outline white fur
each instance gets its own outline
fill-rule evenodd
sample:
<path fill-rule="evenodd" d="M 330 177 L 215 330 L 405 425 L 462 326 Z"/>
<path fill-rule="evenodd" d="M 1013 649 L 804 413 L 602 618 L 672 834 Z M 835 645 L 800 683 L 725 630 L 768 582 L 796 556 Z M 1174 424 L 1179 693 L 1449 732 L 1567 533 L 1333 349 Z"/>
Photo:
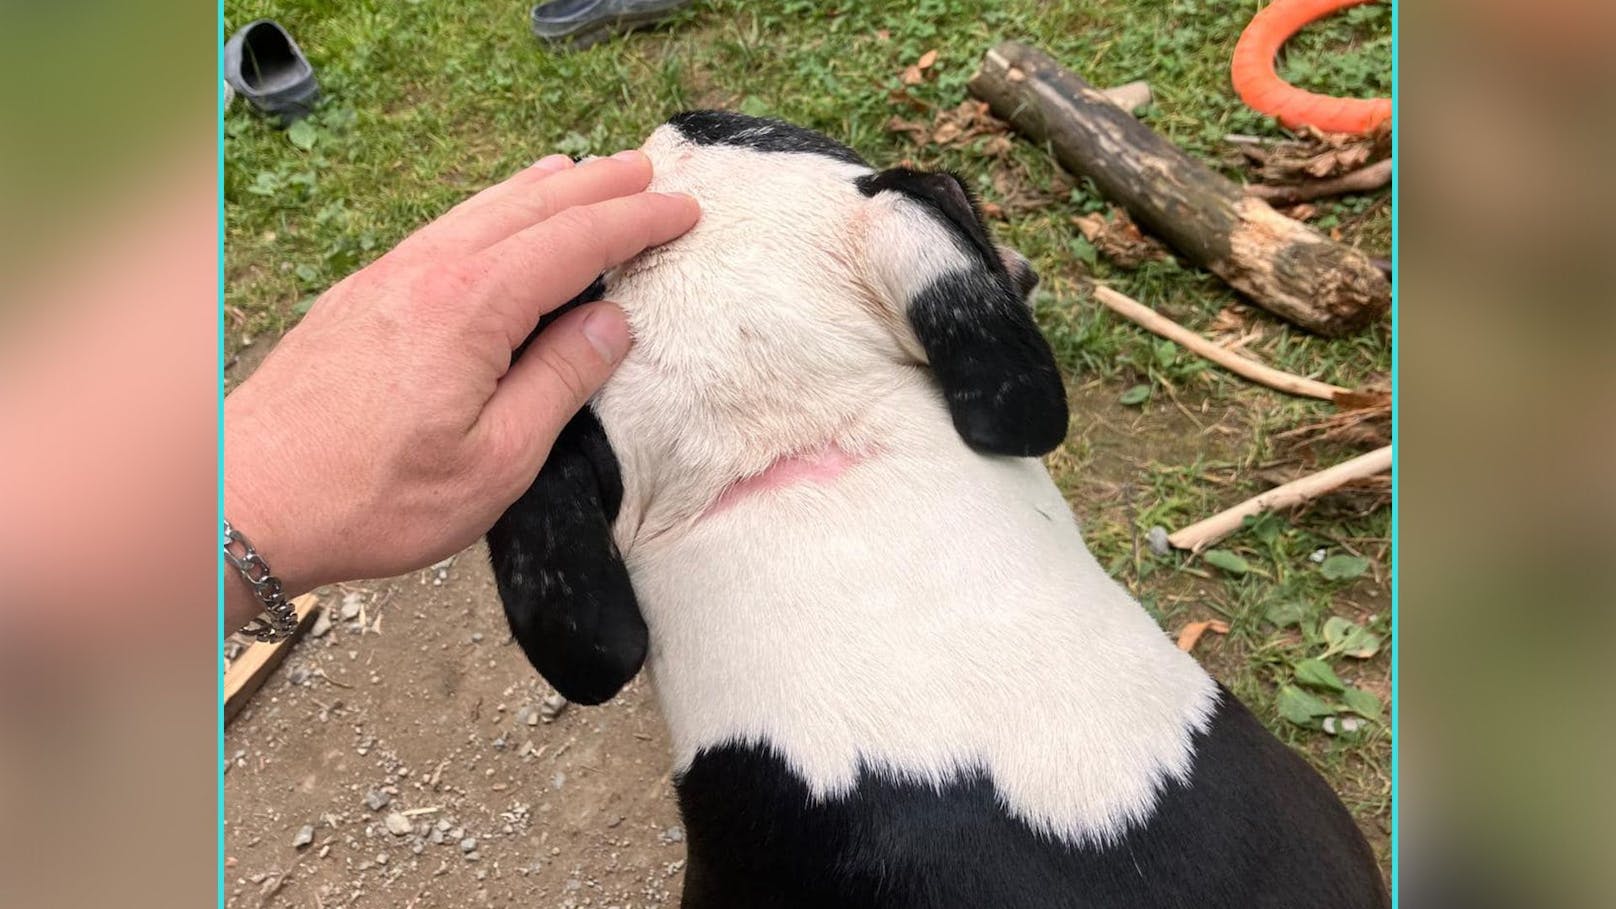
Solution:
<path fill-rule="evenodd" d="M 978 456 L 960 441 L 900 313 L 921 282 L 965 264 L 959 245 L 915 204 L 888 192 L 867 200 L 851 182 L 866 169 L 817 156 L 691 145 L 664 126 L 644 146 L 657 168 L 653 190 L 693 192 L 704 206 L 698 228 L 613 277 L 609 295 L 625 307 L 638 342 L 595 406 L 622 467 L 626 495 L 615 529 L 652 635 L 650 669 L 673 736 L 676 769 L 686 768 L 702 748 L 736 740 L 773 746 L 822 797 L 847 790 L 862 768 L 937 785 L 976 771 L 988 772 L 1009 810 L 1038 828 L 1073 842 L 1108 841 L 1148 815 L 1163 781 L 1187 776 L 1193 732 L 1203 729 L 1217 697 L 1213 682 L 1092 559 L 1064 500 L 1039 461 Z M 862 460 L 833 482 L 765 490 L 703 521 L 702 515 L 729 485 L 795 453 L 820 449 L 831 442 Z"/>

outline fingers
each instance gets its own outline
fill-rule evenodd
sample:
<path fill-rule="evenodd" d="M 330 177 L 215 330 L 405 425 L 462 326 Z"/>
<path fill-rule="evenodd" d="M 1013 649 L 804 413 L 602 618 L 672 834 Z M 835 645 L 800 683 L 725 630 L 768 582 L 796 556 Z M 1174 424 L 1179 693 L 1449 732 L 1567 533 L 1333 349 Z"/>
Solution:
<path fill-rule="evenodd" d="M 523 476 L 530 478 L 537 472 L 560 430 L 603 384 L 627 352 L 631 341 L 627 324 L 621 310 L 610 302 L 598 302 L 579 307 L 545 328 L 501 380 L 478 422 L 504 440 L 505 451 L 514 450 L 522 462 Z"/>
<path fill-rule="evenodd" d="M 485 286 L 491 318 L 498 318 L 514 349 L 531 331 L 541 316 L 582 291 L 602 272 L 621 264 L 650 247 L 665 243 L 687 232 L 699 220 L 700 210 L 694 198 L 683 194 L 643 193 L 567 209 L 479 253 L 476 270 Z"/>
<path fill-rule="evenodd" d="M 648 157 L 636 150 L 628 150 L 608 158 L 596 158 L 576 166 L 564 155 L 551 156 L 465 201 L 415 235 L 405 244 L 428 248 L 433 255 L 476 253 L 565 209 L 640 192 L 650 183 L 652 171 Z"/>

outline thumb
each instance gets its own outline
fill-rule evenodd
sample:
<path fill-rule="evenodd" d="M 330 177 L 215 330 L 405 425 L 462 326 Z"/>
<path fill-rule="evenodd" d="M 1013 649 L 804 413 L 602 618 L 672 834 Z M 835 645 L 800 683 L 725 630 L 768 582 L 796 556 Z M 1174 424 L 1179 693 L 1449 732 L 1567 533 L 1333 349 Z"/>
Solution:
<path fill-rule="evenodd" d="M 629 329 L 623 313 L 614 303 L 594 302 L 577 308 L 542 330 L 502 378 L 482 417 L 493 425 L 512 434 L 518 451 L 531 455 L 535 472 L 563 427 L 611 375 L 630 347 Z"/>

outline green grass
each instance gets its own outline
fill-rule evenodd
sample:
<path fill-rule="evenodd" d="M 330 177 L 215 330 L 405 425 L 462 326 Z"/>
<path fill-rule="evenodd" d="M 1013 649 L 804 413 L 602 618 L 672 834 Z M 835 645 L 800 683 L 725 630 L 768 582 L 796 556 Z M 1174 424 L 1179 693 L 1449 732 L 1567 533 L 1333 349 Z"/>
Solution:
<path fill-rule="evenodd" d="M 289 26 L 319 69 L 327 100 L 308 126 L 290 134 L 272 129 L 237 103 L 226 122 L 227 347 L 275 335 L 294 324 L 306 300 L 467 195 L 550 152 L 605 153 L 636 145 L 664 118 L 682 108 L 719 106 L 785 118 L 843 139 L 877 163 L 913 162 L 958 171 L 992 202 L 995 173 L 1020 187 L 1048 188 L 1058 171 L 1043 151 L 1019 140 L 1008 161 L 995 163 L 970 148 L 919 147 L 883 127 L 893 115 L 928 119 L 890 100 L 904 67 L 936 48 L 935 78 L 909 92 L 938 110 L 955 106 L 984 49 L 1012 36 L 1041 46 L 1099 86 L 1147 78 L 1157 98 L 1143 118 L 1185 149 L 1234 175 L 1224 134 L 1280 135 L 1274 123 L 1241 106 L 1227 83 L 1228 61 L 1238 32 L 1261 5 L 1251 0 L 1174 0 L 834 2 L 699 2 L 664 28 L 572 55 L 553 55 L 528 36 L 524 3 L 292 0 L 250 4 L 228 0 L 226 26 L 269 15 Z M 1235 577 L 1196 559 L 1152 557 L 1141 541 L 1151 526 L 1179 527 L 1272 485 L 1273 434 L 1327 414 L 1329 408 L 1250 387 L 1111 315 L 1080 292 L 1084 279 L 1098 277 L 1202 331 L 1237 298 L 1219 280 L 1169 259 L 1126 273 L 1096 258 L 1069 223 L 1072 216 L 1107 208 L 1089 185 L 1073 179 L 1074 188 L 998 227 L 1002 238 L 1030 257 L 1045 280 L 1036 307 L 1074 392 L 1074 437 L 1050 462 L 1102 563 L 1133 588 L 1170 630 L 1193 618 L 1221 617 L 1232 626 L 1227 637 L 1207 636 L 1196 652 L 1284 738 L 1306 750 L 1342 791 L 1384 856 L 1389 816 L 1389 739 L 1384 717 L 1349 735 L 1331 735 L 1281 718 L 1277 692 L 1294 681 L 1297 663 L 1329 650 L 1320 637 L 1326 619 L 1339 615 L 1389 635 L 1385 508 L 1361 516 L 1331 505 L 1243 532 L 1221 546 L 1247 560 L 1252 571 Z M 1389 10 L 1377 3 L 1312 26 L 1291 43 L 1280 72 L 1307 89 L 1357 97 L 1389 93 Z M 1281 368 L 1352 387 L 1384 378 L 1390 370 L 1388 326 L 1340 342 L 1313 338 L 1253 311 L 1248 319 L 1264 333 L 1247 351 Z M 1390 211 L 1383 199 L 1351 198 L 1321 205 L 1314 223 L 1377 256 L 1390 249 Z M 1327 580 L 1308 556 L 1318 548 L 1344 554 L 1348 546 L 1373 559 L 1375 568 L 1355 581 Z M 1389 670 L 1385 646 L 1373 659 L 1329 658 L 1343 680 L 1384 693 Z M 1142 406 L 1124 407 L 1117 398 L 1139 383 L 1152 389 Z M 1315 454 L 1325 464 L 1352 452 L 1327 448 Z M 1281 627 L 1264 616 L 1295 616 Z"/>

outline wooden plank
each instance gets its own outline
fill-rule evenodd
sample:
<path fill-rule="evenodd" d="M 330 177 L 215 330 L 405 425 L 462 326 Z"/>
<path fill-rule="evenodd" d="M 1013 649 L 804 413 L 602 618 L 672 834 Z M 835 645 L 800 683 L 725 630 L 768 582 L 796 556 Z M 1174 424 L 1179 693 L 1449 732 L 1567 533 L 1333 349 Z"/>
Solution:
<path fill-rule="evenodd" d="M 317 608 L 318 598 L 311 593 L 296 597 L 292 602 L 298 620 L 296 630 L 287 639 L 274 643 L 252 642 L 226 669 L 224 679 L 225 698 L 224 705 L 224 720 L 226 724 L 232 721 L 285 656 L 291 646 L 307 628 Z"/>

